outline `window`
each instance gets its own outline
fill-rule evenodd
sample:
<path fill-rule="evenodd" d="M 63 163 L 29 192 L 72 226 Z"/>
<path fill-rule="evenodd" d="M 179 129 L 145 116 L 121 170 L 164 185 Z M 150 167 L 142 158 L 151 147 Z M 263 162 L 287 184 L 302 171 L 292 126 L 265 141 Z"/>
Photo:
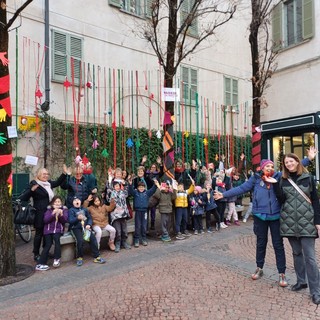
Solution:
<path fill-rule="evenodd" d="M 109 0 L 109 5 L 117 7 L 122 10 L 135 15 L 145 17 L 143 16 L 150 17 L 151 17 L 151 9 L 152 1 L 154 0 Z"/>
<path fill-rule="evenodd" d="M 182 99 L 184 104 L 195 106 L 196 104 L 196 94 L 198 91 L 198 85 L 197 87 L 198 79 L 198 70 L 183 66 L 181 68 L 182 89 Z"/>
<path fill-rule="evenodd" d="M 307 39 L 313 37 L 314 31 L 314 27 L 313 23 L 314 17 L 313 0 L 288 0 L 279 3 L 273 10 L 272 21 L 272 32 L 274 44 L 274 49 L 291 46 L 302 42 Z"/>
<path fill-rule="evenodd" d="M 187 34 L 191 36 L 196 37 L 198 36 L 198 20 L 196 17 L 192 17 L 192 15 L 189 15 L 192 10 L 194 4 L 194 0 L 183 0 L 183 1 L 181 5 L 181 25 L 186 21 L 184 20 L 188 19 L 191 21 L 187 24 L 189 25 L 189 29 L 187 30 Z"/>
<path fill-rule="evenodd" d="M 238 80 L 228 77 L 224 77 L 224 102 L 226 106 L 233 106 L 236 111 L 238 111 Z"/>
<path fill-rule="evenodd" d="M 83 54 L 82 45 L 83 39 L 70 34 L 64 33 L 59 31 L 53 30 L 52 33 L 53 60 L 52 65 L 52 80 L 61 82 L 65 81 L 66 76 L 71 82 L 72 72 L 72 68 L 74 69 L 74 73 L 75 81 L 78 82 L 80 78 L 81 62 Z M 73 58 L 73 67 L 72 65 L 71 58 Z"/>

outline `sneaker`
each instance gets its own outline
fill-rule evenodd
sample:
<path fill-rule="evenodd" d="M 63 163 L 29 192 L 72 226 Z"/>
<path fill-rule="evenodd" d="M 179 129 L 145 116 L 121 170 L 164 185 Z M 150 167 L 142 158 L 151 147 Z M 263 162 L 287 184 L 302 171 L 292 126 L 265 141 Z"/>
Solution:
<path fill-rule="evenodd" d="M 194 235 L 198 235 L 198 230 L 195 230 L 194 233 Z"/>
<path fill-rule="evenodd" d="M 255 271 L 255 273 L 251 276 L 253 280 L 257 280 L 261 278 L 263 274 L 263 270 L 262 269 L 258 267 Z"/>
<path fill-rule="evenodd" d="M 177 236 L 176 234 L 176 239 L 179 240 L 184 240 L 185 239 L 185 235 L 184 237 L 181 232 L 178 232 Z"/>
<path fill-rule="evenodd" d="M 247 219 L 245 217 L 243 220 L 243 223 L 246 223 L 247 221 Z"/>
<path fill-rule="evenodd" d="M 131 247 L 127 242 L 123 242 L 122 247 L 123 245 L 123 248 L 128 250 L 132 248 Z"/>
<path fill-rule="evenodd" d="M 38 266 L 37 264 L 35 270 L 40 271 L 47 271 L 49 268 L 49 266 L 47 265 L 38 264 Z"/>
<path fill-rule="evenodd" d="M 237 226 L 240 226 L 240 222 L 237 220 L 235 222 L 234 220 L 234 224 Z"/>
<path fill-rule="evenodd" d="M 226 220 L 226 225 L 228 226 L 232 225 L 231 224 L 230 220 Z"/>
<path fill-rule="evenodd" d="M 220 225 L 221 228 L 224 229 L 228 227 L 224 222 L 221 222 Z"/>
<path fill-rule="evenodd" d="M 137 248 L 139 247 L 139 241 L 135 241 L 134 243 L 134 247 Z"/>
<path fill-rule="evenodd" d="M 60 259 L 54 259 L 53 266 L 54 267 L 59 267 L 60 265 Z"/>
<path fill-rule="evenodd" d="M 287 287 L 288 285 L 288 281 L 287 283 L 286 277 L 284 273 L 280 273 L 282 274 L 279 274 L 279 286 L 282 287 Z"/>
<path fill-rule="evenodd" d="M 103 264 L 106 263 L 106 260 L 104 259 L 100 256 L 96 257 L 93 261 L 95 263 Z"/>
<path fill-rule="evenodd" d="M 200 235 L 205 233 L 204 230 L 201 229 L 199 232 Z"/>
<path fill-rule="evenodd" d="M 83 265 L 83 258 L 77 258 L 76 264 L 78 265 L 76 266 L 80 266 L 79 267 Z"/>
<path fill-rule="evenodd" d="M 207 233 L 213 233 L 213 229 L 211 227 L 207 229 Z"/>
<path fill-rule="evenodd" d="M 161 236 L 161 240 L 165 242 L 170 242 L 171 240 L 171 238 L 167 235 L 163 236 Z"/>
<path fill-rule="evenodd" d="M 111 251 L 114 251 L 115 249 L 114 241 L 109 241 L 109 247 Z"/>
<path fill-rule="evenodd" d="M 145 240 L 142 240 L 142 244 L 143 246 L 147 246 L 148 244 L 149 243 Z"/>
<path fill-rule="evenodd" d="M 185 237 L 190 237 L 192 235 L 188 230 L 184 230 L 186 231 L 181 234 Z"/>

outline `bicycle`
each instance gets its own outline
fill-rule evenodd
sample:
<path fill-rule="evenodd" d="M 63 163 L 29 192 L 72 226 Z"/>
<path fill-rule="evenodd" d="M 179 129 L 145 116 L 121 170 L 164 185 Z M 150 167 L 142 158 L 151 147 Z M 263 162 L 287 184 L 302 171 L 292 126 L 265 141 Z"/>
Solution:
<path fill-rule="evenodd" d="M 26 243 L 30 242 L 30 241 L 32 237 L 32 230 L 30 225 L 22 224 L 14 224 L 15 232 L 15 234 L 18 234 L 21 239 Z M 12 201 L 13 214 L 15 214 L 15 209 L 16 205 L 20 204 L 20 200 L 16 200 Z"/>

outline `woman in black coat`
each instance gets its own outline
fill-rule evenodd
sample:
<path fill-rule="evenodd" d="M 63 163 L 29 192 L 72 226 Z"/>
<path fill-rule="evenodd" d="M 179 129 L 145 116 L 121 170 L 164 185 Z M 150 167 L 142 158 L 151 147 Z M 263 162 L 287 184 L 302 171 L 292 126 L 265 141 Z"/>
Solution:
<path fill-rule="evenodd" d="M 35 179 L 31 181 L 28 187 L 18 198 L 22 201 L 28 201 L 31 197 L 33 200 L 33 205 L 36 210 L 35 223 L 34 221 L 35 233 L 33 247 L 34 259 L 36 262 L 39 258 L 41 242 L 43 237 L 43 233 L 44 221 L 43 223 L 44 214 L 54 194 L 52 189 L 61 185 L 65 180 L 69 171 L 64 164 L 63 172 L 57 180 L 53 181 L 49 179 L 49 174 L 46 168 L 42 168 L 38 169 Z"/>

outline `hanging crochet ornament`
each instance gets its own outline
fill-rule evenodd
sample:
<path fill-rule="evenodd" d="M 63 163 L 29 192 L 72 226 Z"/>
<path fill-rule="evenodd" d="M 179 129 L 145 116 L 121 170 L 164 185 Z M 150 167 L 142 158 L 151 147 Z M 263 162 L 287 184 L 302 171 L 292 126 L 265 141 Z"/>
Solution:
<path fill-rule="evenodd" d="M 128 138 L 126 142 L 126 144 L 128 148 L 132 148 L 134 144 L 134 143 L 131 138 Z"/>
<path fill-rule="evenodd" d="M 185 131 L 184 134 L 185 138 L 188 138 L 190 134 L 188 131 Z"/>
<path fill-rule="evenodd" d="M 71 85 L 71 84 L 68 80 L 67 77 L 63 84 L 63 85 L 67 90 Z"/>
<path fill-rule="evenodd" d="M 208 139 L 206 138 L 204 138 L 203 141 L 204 146 L 207 146 L 208 144 Z"/>
<path fill-rule="evenodd" d="M 37 98 L 41 98 L 43 95 L 41 91 L 40 90 L 39 88 L 35 93 L 35 95 Z"/>
<path fill-rule="evenodd" d="M 13 184 L 12 173 L 13 172 L 11 172 L 8 179 L 7 180 L 8 186 L 8 190 L 10 197 L 12 194 Z"/>
<path fill-rule="evenodd" d="M 92 144 L 92 148 L 95 149 L 97 149 L 99 145 L 98 141 L 96 140 L 94 140 Z"/>
<path fill-rule="evenodd" d="M 88 81 L 86 84 L 86 87 L 90 89 L 94 88 L 93 87 L 93 82 L 92 81 Z"/>
<path fill-rule="evenodd" d="M 140 139 L 137 139 L 135 143 L 135 144 L 138 149 L 141 145 Z"/>
<path fill-rule="evenodd" d="M 161 139 L 162 135 L 159 129 L 156 133 L 156 137 L 159 139 Z"/>
<path fill-rule="evenodd" d="M 102 157 L 107 158 L 109 157 L 109 153 L 108 153 L 107 149 L 103 149 L 102 154 L 101 152 Z"/>
<path fill-rule="evenodd" d="M 0 133 L 0 144 L 2 144 L 2 145 L 6 143 L 7 139 L 4 135 L 4 133 Z"/>

